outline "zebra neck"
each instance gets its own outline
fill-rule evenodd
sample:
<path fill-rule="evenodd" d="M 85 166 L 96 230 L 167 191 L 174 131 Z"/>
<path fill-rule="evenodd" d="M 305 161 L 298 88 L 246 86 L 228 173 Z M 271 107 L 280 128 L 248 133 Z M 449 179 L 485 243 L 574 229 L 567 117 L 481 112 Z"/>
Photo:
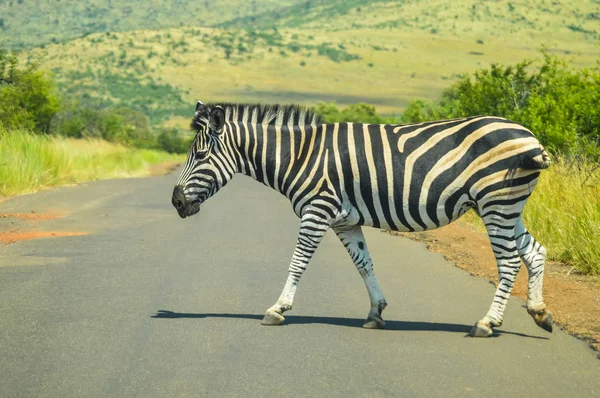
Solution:
<path fill-rule="evenodd" d="M 253 125 L 239 125 L 235 136 L 238 156 L 238 172 L 245 174 L 268 186 L 286 195 L 284 184 L 300 154 L 304 152 L 302 148 L 308 144 L 315 127 L 307 126 Z"/>

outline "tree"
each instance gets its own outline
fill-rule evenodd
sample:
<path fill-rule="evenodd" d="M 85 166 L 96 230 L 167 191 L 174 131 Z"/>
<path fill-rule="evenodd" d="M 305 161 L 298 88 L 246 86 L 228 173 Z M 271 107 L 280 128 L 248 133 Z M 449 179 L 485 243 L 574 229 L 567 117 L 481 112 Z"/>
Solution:
<path fill-rule="evenodd" d="M 161 133 L 157 136 L 157 141 L 159 148 L 167 152 L 172 153 L 186 153 L 193 137 L 189 137 L 185 138 L 180 135 L 176 129 L 163 129 Z"/>
<path fill-rule="evenodd" d="M 8 128 L 26 128 L 40 133 L 49 134 L 50 122 L 55 114 L 60 110 L 61 106 L 60 100 L 56 92 L 56 87 L 54 83 L 44 72 L 39 70 L 36 63 L 21 67 L 16 53 L 10 53 L 0 46 L 0 124 Z"/>
<path fill-rule="evenodd" d="M 330 123 L 339 122 L 347 122 L 370 123 L 376 124 L 381 123 L 394 123 L 397 121 L 392 118 L 386 118 L 377 114 L 375 106 L 364 103 L 352 104 L 340 111 L 334 103 L 327 103 L 319 102 L 315 108 L 315 112 L 323 117 L 325 121 Z"/>
<path fill-rule="evenodd" d="M 595 68 L 577 69 L 571 66 L 566 59 L 551 55 L 543 50 L 541 61 L 523 61 L 513 66 L 493 65 L 488 69 L 481 69 L 460 79 L 444 92 L 437 103 L 418 100 L 412 101 L 403 114 L 402 119 L 406 122 L 413 122 L 480 115 L 500 116 L 518 122 L 531 130 L 547 149 L 555 153 L 561 153 L 565 155 L 584 154 L 596 159 L 600 158 L 600 65 L 600 61 Z"/>

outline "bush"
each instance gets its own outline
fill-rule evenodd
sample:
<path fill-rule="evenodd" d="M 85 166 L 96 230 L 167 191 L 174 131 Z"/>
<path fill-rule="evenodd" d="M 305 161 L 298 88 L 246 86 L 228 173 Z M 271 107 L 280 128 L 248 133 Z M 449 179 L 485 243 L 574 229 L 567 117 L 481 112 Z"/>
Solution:
<path fill-rule="evenodd" d="M 323 43 L 318 46 L 317 49 L 319 55 L 327 57 L 331 60 L 338 63 L 343 62 L 348 62 L 354 60 L 360 59 L 359 55 L 349 53 L 343 49 L 336 48 L 330 47 L 328 43 Z"/>
<path fill-rule="evenodd" d="M 187 153 L 193 137 L 189 136 L 185 137 L 178 133 L 177 129 L 163 129 L 161 133 L 157 136 L 157 143 L 159 148 L 169 153 L 178 154 Z"/>
<path fill-rule="evenodd" d="M 342 122 L 353 122 L 379 124 L 380 123 L 394 123 L 398 122 L 392 118 L 386 118 L 377 114 L 375 106 L 363 103 L 352 104 L 342 110 L 338 109 L 335 103 L 327 103 L 319 102 L 314 110 L 324 118 L 325 122 L 329 123 Z"/>
<path fill-rule="evenodd" d="M 437 103 L 418 100 L 412 101 L 402 115 L 403 122 L 419 122 L 431 120 L 479 115 L 491 115 L 503 117 L 520 123 L 529 128 L 547 148 L 553 152 L 569 156 L 576 154 L 584 154 L 596 159 L 600 157 L 600 63 L 593 69 L 573 69 L 565 59 L 542 52 L 543 58 L 539 67 L 534 68 L 535 62 L 527 60 L 513 66 L 493 65 L 488 69 L 477 70 L 473 75 L 463 77 L 442 94 L 441 98 Z"/>
<path fill-rule="evenodd" d="M 17 55 L 7 51 L 0 46 L 0 125 L 11 129 L 21 128 L 29 129 L 39 133 L 48 133 L 51 119 L 60 109 L 60 102 L 55 85 L 43 72 L 38 70 L 38 65 L 34 63 L 27 66 L 20 66 Z"/>
<path fill-rule="evenodd" d="M 141 148 L 151 148 L 156 146 L 156 141 L 150 130 L 148 117 L 141 112 L 126 108 L 117 108 L 97 109 L 86 107 L 80 107 L 77 103 L 69 110 L 59 114 L 52 126 L 52 133 L 74 138 L 98 138 L 128 146 L 133 146 Z"/>

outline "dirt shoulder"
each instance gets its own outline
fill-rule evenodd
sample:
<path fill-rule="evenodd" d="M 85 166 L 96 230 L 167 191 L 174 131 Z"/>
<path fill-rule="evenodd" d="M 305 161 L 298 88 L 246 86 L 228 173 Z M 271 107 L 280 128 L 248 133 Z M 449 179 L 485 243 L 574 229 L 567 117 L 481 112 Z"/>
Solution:
<path fill-rule="evenodd" d="M 87 235 L 87 231 L 80 231 L 45 230 L 45 222 L 50 220 L 59 219 L 67 215 L 63 212 L 37 213 L 32 211 L 29 213 L 0 213 L 0 247 L 21 241 L 33 239 L 52 238 Z M 175 170 L 182 163 L 178 161 L 168 161 L 151 165 L 148 170 L 149 176 L 156 176 L 168 174 Z M 0 197 L 0 203 L 11 198 L 12 197 Z M 40 190 L 52 189 L 57 187 L 42 187 Z"/>
<path fill-rule="evenodd" d="M 169 174 L 182 164 L 180 161 L 169 161 L 167 162 L 160 163 L 150 166 L 149 173 L 150 176 L 156 176 Z"/>
<path fill-rule="evenodd" d="M 578 274 L 575 270 L 562 264 L 550 262 L 546 264 L 544 280 L 544 300 L 553 315 L 555 323 L 559 325 L 567 332 L 588 342 L 594 350 L 600 351 L 600 278 Z M 429 250 L 443 254 L 447 260 L 452 262 L 458 267 L 469 272 L 474 276 L 486 278 L 496 285 L 498 279 L 495 259 L 487 236 L 465 223 L 456 222 L 443 228 L 431 231 L 415 233 L 407 233 L 389 232 L 394 235 L 399 235 L 416 241 L 425 242 Z M 524 299 L 527 299 L 527 272 L 524 265 L 517 277 L 512 294 Z"/>

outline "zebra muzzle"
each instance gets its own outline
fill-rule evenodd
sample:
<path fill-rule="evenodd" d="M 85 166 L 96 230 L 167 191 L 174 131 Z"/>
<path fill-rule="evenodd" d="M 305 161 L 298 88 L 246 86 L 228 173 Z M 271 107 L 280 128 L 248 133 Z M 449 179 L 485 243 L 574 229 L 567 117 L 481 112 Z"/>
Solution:
<path fill-rule="evenodd" d="M 184 194 L 183 189 L 180 185 L 177 185 L 174 189 L 172 196 L 172 205 L 179 211 L 184 209 L 186 204 L 186 199 Z"/>
<path fill-rule="evenodd" d="M 186 197 L 181 186 L 175 186 L 172 196 L 172 204 L 175 208 L 181 218 L 185 218 L 193 215 L 199 212 L 200 207 L 202 200 L 195 199 L 190 201 Z"/>

